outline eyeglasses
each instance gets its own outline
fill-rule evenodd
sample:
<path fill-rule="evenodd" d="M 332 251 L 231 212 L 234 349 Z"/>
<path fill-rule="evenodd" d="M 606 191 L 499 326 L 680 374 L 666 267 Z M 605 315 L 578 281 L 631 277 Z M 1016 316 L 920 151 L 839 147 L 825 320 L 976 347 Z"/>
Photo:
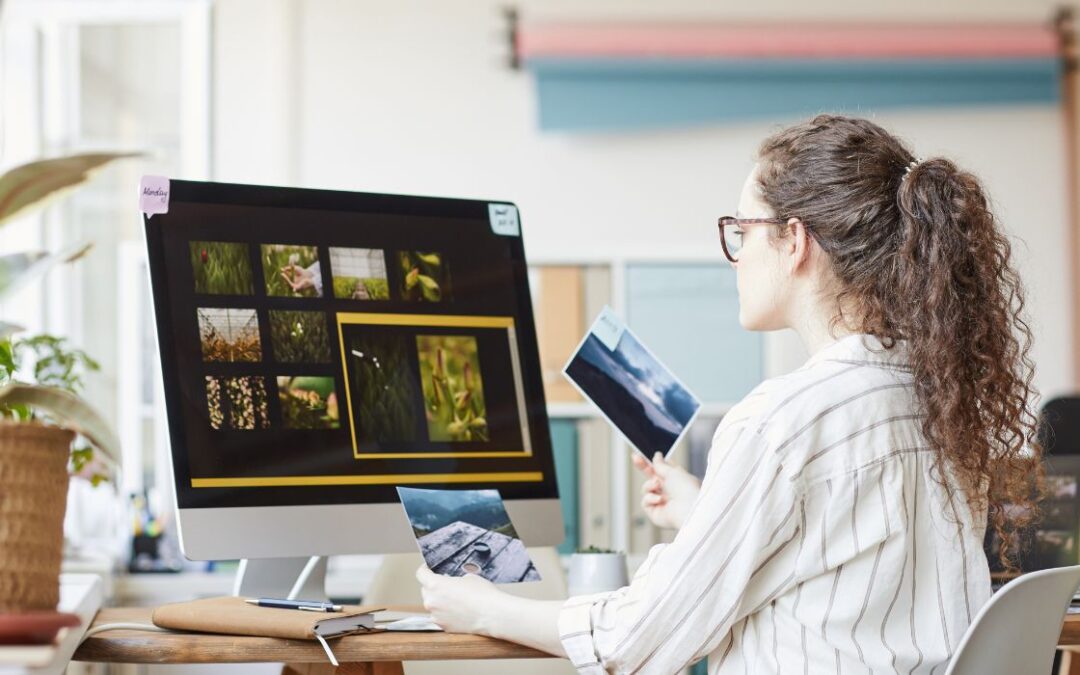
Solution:
<path fill-rule="evenodd" d="M 746 226 L 762 224 L 786 225 L 789 220 L 782 218 L 750 218 L 720 217 L 718 223 L 719 230 L 723 251 L 730 262 L 735 263 L 743 243 L 743 230 Z"/>

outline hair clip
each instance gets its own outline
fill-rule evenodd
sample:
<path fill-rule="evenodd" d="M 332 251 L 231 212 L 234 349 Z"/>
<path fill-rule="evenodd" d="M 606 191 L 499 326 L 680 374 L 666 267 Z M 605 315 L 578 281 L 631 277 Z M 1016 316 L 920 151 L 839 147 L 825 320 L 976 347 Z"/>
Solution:
<path fill-rule="evenodd" d="M 919 158 L 915 158 L 906 166 L 902 180 L 907 177 L 911 170 L 918 166 L 923 160 Z"/>

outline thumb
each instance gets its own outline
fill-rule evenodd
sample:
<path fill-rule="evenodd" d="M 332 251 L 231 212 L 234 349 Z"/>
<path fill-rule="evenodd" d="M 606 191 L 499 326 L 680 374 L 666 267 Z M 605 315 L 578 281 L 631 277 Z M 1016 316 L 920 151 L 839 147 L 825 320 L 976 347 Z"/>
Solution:
<path fill-rule="evenodd" d="M 666 478 L 670 473 L 672 469 L 671 465 L 667 463 L 664 454 L 660 452 L 656 452 L 653 457 L 652 464 L 654 472 L 661 478 Z"/>

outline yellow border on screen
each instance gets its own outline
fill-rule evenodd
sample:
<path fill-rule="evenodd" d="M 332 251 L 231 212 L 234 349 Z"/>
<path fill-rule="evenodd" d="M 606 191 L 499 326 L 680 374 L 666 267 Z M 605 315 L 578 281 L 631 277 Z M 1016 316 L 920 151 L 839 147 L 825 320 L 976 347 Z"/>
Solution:
<path fill-rule="evenodd" d="M 197 488 L 272 487 L 323 486 L 342 485 L 367 485 L 390 484 L 395 485 L 441 483 L 492 482 L 540 482 L 544 479 L 542 472 L 503 472 L 499 473 L 419 474 L 381 475 L 361 476 L 347 475 L 256 477 L 218 478 L 203 478 L 191 479 L 191 487 Z"/>
<path fill-rule="evenodd" d="M 493 451 L 378 453 L 359 453 L 356 436 L 356 426 L 352 410 L 349 376 L 342 329 L 343 325 L 389 325 L 478 328 L 504 328 L 509 330 L 514 328 L 514 319 L 509 317 L 454 315 L 416 315 L 406 314 L 341 312 L 336 314 L 338 333 L 346 395 L 346 407 L 349 417 L 350 431 L 355 459 L 419 459 L 442 458 L 499 458 L 528 457 L 532 454 L 529 450 L 511 451 Z"/>

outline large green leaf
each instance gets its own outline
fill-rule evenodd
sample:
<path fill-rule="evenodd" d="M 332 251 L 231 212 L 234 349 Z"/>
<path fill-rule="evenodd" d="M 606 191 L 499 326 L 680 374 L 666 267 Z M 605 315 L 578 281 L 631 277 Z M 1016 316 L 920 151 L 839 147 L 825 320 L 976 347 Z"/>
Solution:
<path fill-rule="evenodd" d="M 141 153 L 89 153 L 65 157 L 35 161 L 15 167 L 0 176 L 0 225 L 35 207 L 43 208 L 47 203 L 86 182 L 94 171 L 117 159 L 139 156 Z"/>
<path fill-rule="evenodd" d="M 61 426 L 75 431 L 83 436 L 115 464 L 119 455 L 119 441 L 107 423 L 100 417 L 96 411 L 79 397 L 57 388 L 13 383 L 0 388 L 0 404 L 11 406 L 26 406 L 46 413 Z"/>

